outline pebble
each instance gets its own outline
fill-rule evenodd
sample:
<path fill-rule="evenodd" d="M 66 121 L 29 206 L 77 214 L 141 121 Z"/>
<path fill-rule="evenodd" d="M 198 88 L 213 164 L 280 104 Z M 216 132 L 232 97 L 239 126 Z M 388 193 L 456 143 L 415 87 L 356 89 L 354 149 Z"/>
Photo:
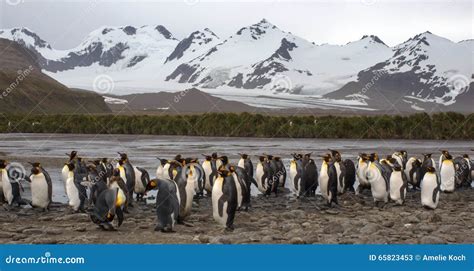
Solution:
<path fill-rule="evenodd" d="M 393 221 L 387 221 L 383 223 L 382 226 L 389 228 L 393 227 L 395 224 Z"/>
<path fill-rule="evenodd" d="M 344 228 L 338 223 L 332 223 L 324 227 L 323 233 L 330 234 L 342 233 L 344 232 Z"/>

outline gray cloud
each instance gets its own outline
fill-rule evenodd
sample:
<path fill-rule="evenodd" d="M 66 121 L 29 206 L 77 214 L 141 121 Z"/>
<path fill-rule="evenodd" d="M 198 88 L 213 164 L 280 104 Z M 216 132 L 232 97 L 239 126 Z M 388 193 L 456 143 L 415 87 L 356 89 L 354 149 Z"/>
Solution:
<path fill-rule="evenodd" d="M 279 0 L 230 2 L 224 1 L 183 0 L 177 1 L 63 1 L 0 0 L 0 28 L 8 28 L 22 26 L 32 29 L 56 48 L 65 49 L 78 45 L 90 31 L 105 25 L 114 26 L 133 25 L 137 26 L 162 24 L 176 36 L 181 38 L 198 29 L 208 27 L 221 37 L 229 36 L 240 28 L 257 22 L 262 18 L 266 18 L 283 30 L 291 32 L 310 41 L 321 43 L 343 44 L 360 38 L 365 34 L 376 34 L 389 45 L 395 45 L 419 33 L 427 30 L 455 41 L 473 38 L 473 4 L 470 0 L 428 1 L 354 0 L 350 1 L 283 1 Z"/>

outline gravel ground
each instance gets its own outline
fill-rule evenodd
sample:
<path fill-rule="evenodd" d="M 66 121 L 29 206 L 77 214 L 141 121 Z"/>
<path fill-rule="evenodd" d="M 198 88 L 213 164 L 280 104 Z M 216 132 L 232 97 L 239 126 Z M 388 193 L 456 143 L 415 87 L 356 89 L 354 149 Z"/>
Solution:
<path fill-rule="evenodd" d="M 440 203 L 436 210 L 426 210 L 421 207 L 419 192 L 409 192 L 405 206 L 395 206 L 390 203 L 383 208 L 375 208 L 369 194 L 357 195 L 348 193 L 340 197 L 341 207 L 328 209 L 320 197 L 298 200 L 287 194 L 266 198 L 262 196 L 252 197 L 252 208 L 247 212 L 237 212 L 234 232 L 227 232 L 212 219 L 211 198 L 203 198 L 194 206 L 191 216 L 187 218 L 186 225 L 177 225 L 174 233 L 163 233 L 154 231 L 156 220 L 154 205 L 136 204 L 126 216 L 123 225 L 114 232 L 104 232 L 91 222 L 87 214 L 74 214 L 65 204 L 55 203 L 49 212 L 43 212 L 30 208 L 0 209 L 0 243 L 43 243 L 50 244 L 75 243 L 164 243 L 168 244 L 183 243 L 197 244 L 216 243 L 232 244 L 249 243 L 282 243 L 299 244 L 326 243 L 343 244 L 390 243 L 417 244 L 422 243 L 474 243 L 474 192 L 471 188 L 457 191 L 452 194 L 441 194 Z"/>

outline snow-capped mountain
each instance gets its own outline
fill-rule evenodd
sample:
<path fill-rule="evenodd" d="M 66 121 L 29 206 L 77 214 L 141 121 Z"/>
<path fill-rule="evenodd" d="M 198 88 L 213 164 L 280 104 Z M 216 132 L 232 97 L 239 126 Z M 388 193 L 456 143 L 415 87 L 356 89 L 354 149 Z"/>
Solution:
<path fill-rule="evenodd" d="M 103 73 L 113 79 L 115 94 L 164 90 L 182 90 L 194 86 L 214 95 L 242 101 L 249 100 L 254 106 L 266 97 L 276 97 L 261 103 L 271 106 L 277 100 L 288 100 L 288 106 L 324 104 L 325 108 L 330 104 L 363 107 L 368 109 L 425 110 L 434 105 L 441 106 L 439 110 L 452 109 L 466 97 L 472 97 L 473 90 L 468 87 L 472 85 L 474 40 L 468 40 L 457 43 L 427 32 L 418 35 L 394 47 L 388 47 L 378 36 L 368 35 L 344 45 L 316 44 L 282 30 L 264 19 L 257 23 L 243 28 L 226 38 L 220 38 L 208 28 L 193 32 L 180 41 L 163 26 L 146 26 L 102 27 L 90 33 L 77 47 L 67 50 L 57 50 L 29 29 L 19 28 L 0 30 L 0 38 L 13 40 L 35 53 L 37 61 L 45 73 L 68 86 L 94 90 L 95 79 Z"/>
<path fill-rule="evenodd" d="M 24 27 L 19 28 L 5 29 L 0 29 L 0 37 L 5 39 L 14 41 L 18 43 L 29 50 L 29 51 L 34 53 L 38 59 L 38 61 L 41 65 L 45 64 L 46 60 L 56 60 L 64 56 L 65 56 L 64 52 L 53 49 L 50 44 L 42 39 L 35 33 L 29 29 Z"/>
<path fill-rule="evenodd" d="M 190 34 L 190 35 L 179 42 L 173 51 L 166 59 L 165 63 L 176 61 L 183 61 L 181 62 L 189 61 L 200 55 L 220 42 L 219 37 L 215 34 L 210 30 L 210 29 L 206 28 L 201 31 L 196 31 Z"/>
<path fill-rule="evenodd" d="M 207 88 L 214 88 L 227 85 L 231 87 L 249 89 L 264 89 L 276 92 L 286 92 L 302 94 L 323 94 L 340 87 L 346 83 L 361 70 L 387 58 L 391 55 L 392 49 L 385 45 L 381 40 L 374 36 L 365 36 L 360 40 L 343 46 L 327 45 L 317 45 L 281 30 L 266 20 L 262 20 L 258 23 L 241 29 L 236 33 L 197 58 L 181 65 L 165 79 L 185 83 L 191 83 L 196 86 Z"/>
<path fill-rule="evenodd" d="M 360 72 L 357 78 L 340 89 L 325 96 L 329 98 L 362 100 L 370 105 L 382 108 L 392 107 L 397 108 L 410 107 L 417 110 L 427 109 L 427 103 L 435 103 L 442 107 L 454 104 L 457 96 L 468 90 L 474 71 L 472 56 L 474 45 L 473 39 L 456 43 L 428 32 L 424 32 L 415 36 L 395 47 L 393 55 L 388 59 Z"/>

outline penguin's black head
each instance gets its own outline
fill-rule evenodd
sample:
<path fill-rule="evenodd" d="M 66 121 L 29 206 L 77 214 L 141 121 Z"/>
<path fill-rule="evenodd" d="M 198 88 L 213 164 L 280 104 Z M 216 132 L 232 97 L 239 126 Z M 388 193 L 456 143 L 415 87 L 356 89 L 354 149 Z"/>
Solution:
<path fill-rule="evenodd" d="M 6 160 L 0 160 L 0 169 L 5 169 L 7 165 L 8 164 Z"/>
<path fill-rule="evenodd" d="M 225 166 L 226 165 L 230 162 L 229 161 L 227 156 L 223 156 L 219 157 L 219 158 L 222 162 Z"/>
<path fill-rule="evenodd" d="M 379 157 L 377 153 L 371 153 L 369 156 L 369 161 L 371 162 L 378 161 L 379 159 Z"/>
<path fill-rule="evenodd" d="M 426 153 L 428 154 L 423 154 L 424 158 L 426 159 L 431 158 L 432 154 L 433 153 Z"/>
<path fill-rule="evenodd" d="M 422 163 L 419 159 L 415 159 L 412 164 L 413 167 L 416 168 L 420 167 L 422 164 Z"/>
<path fill-rule="evenodd" d="M 311 157 L 312 153 L 308 153 L 304 155 L 305 160 L 306 159 L 309 159 Z"/>
<path fill-rule="evenodd" d="M 324 160 L 322 161 L 325 161 L 327 163 L 331 162 L 331 155 L 328 153 L 324 155 L 319 156 Z"/>
<path fill-rule="evenodd" d="M 67 164 L 69 171 L 72 171 L 76 168 L 75 167 L 74 163 L 69 163 Z"/>
<path fill-rule="evenodd" d="M 179 161 L 183 159 L 181 154 L 177 154 L 174 158 L 174 160 Z"/>
<path fill-rule="evenodd" d="M 221 168 L 218 172 L 219 176 L 225 178 L 231 175 L 231 172 L 228 170 L 224 168 L 226 167 L 222 168 L 221 166 Z"/>
<path fill-rule="evenodd" d="M 38 167 L 32 167 L 31 172 L 33 175 L 36 175 L 41 173 L 41 169 Z"/>
<path fill-rule="evenodd" d="M 147 184 L 146 189 L 146 191 L 150 191 L 157 188 L 158 184 L 159 179 L 158 181 L 158 179 L 154 179 L 150 180 Z"/>
<path fill-rule="evenodd" d="M 106 158 L 102 158 L 101 161 L 102 163 L 107 164 L 108 163 L 108 159 Z"/>
<path fill-rule="evenodd" d="M 463 154 L 463 158 L 465 158 L 469 159 L 469 155 L 467 154 Z"/>
<path fill-rule="evenodd" d="M 122 166 L 124 165 L 125 161 L 122 159 L 121 158 L 118 162 L 119 165 Z"/>
<path fill-rule="evenodd" d="M 167 165 L 165 164 L 169 161 L 166 159 L 157 158 L 159 161 L 160 159 L 160 163 L 162 166 Z"/>
<path fill-rule="evenodd" d="M 211 157 L 214 159 L 218 159 L 218 156 L 216 152 L 215 152 L 211 154 Z"/>
<path fill-rule="evenodd" d="M 273 160 L 274 156 L 272 155 L 266 155 L 267 159 L 269 160 Z"/>
<path fill-rule="evenodd" d="M 118 169 L 114 169 L 113 172 L 113 176 L 118 177 L 120 176 L 120 170 Z"/>
<path fill-rule="evenodd" d="M 342 158 L 340 152 L 336 150 L 333 150 L 329 149 L 330 152 L 331 150 L 331 154 L 334 160 L 338 162 L 342 161 Z"/>
<path fill-rule="evenodd" d="M 241 157 L 241 158 L 245 160 L 249 158 L 249 156 L 248 155 L 244 153 L 244 154 L 239 153 L 239 154 Z"/>
<path fill-rule="evenodd" d="M 75 150 L 71 151 L 72 152 L 68 154 L 67 152 L 66 155 L 69 156 L 70 160 L 73 160 L 77 155 L 77 151 L 73 151 Z"/>
<path fill-rule="evenodd" d="M 452 155 L 446 150 L 442 150 L 441 153 L 442 151 L 443 156 L 447 159 L 452 159 Z"/>
<path fill-rule="evenodd" d="M 434 173 L 436 171 L 434 167 L 430 166 L 428 167 L 427 167 L 426 171 L 427 169 L 427 173 L 428 172 Z"/>
<path fill-rule="evenodd" d="M 266 157 L 264 156 L 259 156 L 259 161 L 263 163 L 264 162 Z"/>
<path fill-rule="evenodd" d="M 185 164 L 196 163 L 197 163 L 197 158 L 186 158 L 185 160 Z"/>
<path fill-rule="evenodd" d="M 407 151 L 405 150 L 401 150 L 398 152 L 404 156 L 407 156 Z"/>
<path fill-rule="evenodd" d="M 292 155 L 295 160 L 299 160 L 303 158 L 303 155 L 301 154 L 293 153 Z"/>
<path fill-rule="evenodd" d="M 121 160 L 127 160 L 128 159 L 128 155 L 125 153 L 118 152 L 119 155 Z"/>
<path fill-rule="evenodd" d="M 362 161 L 367 161 L 369 158 L 369 156 L 365 153 L 359 153 L 359 156 Z"/>
<path fill-rule="evenodd" d="M 276 156 L 272 158 L 276 161 L 280 161 L 281 159 L 281 157 Z"/>
<path fill-rule="evenodd" d="M 206 161 L 211 161 L 213 159 L 212 156 L 203 154 L 201 155 L 204 156 Z"/>

